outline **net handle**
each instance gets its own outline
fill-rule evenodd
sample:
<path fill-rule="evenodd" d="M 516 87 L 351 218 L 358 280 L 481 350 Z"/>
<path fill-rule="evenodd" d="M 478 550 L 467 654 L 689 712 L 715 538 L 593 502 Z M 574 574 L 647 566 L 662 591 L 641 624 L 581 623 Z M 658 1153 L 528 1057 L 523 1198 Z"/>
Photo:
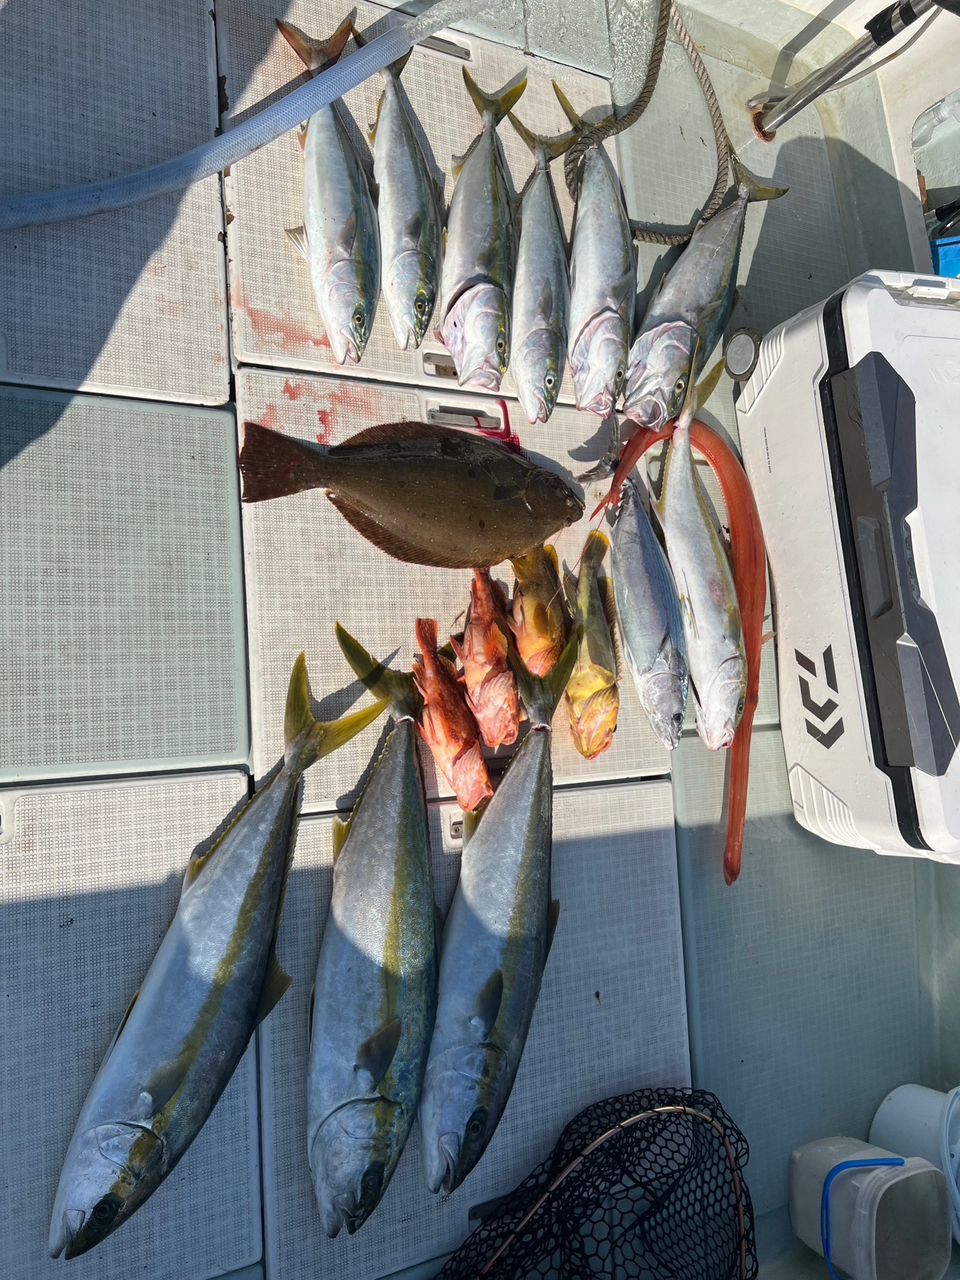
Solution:
<path fill-rule="evenodd" d="M 740 1279 L 745 1280 L 747 1272 L 745 1220 L 742 1183 L 736 1156 L 725 1129 L 715 1118 L 700 1110 L 678 1104 L 646 1110 L 624 1120 L 595 1139 L 567 1164 L 552 1180 L 534 1203 L 478 1272 L 479 1277 L 486 1276 L 548 1199 L 569 1175 L 596 1149 L 614 1136 L 646 1119 L 665 1114 L 682 1114 L 703 1120 L 720 1135 L 731 1170 L 736 1194 L 740 1253 Z"/>

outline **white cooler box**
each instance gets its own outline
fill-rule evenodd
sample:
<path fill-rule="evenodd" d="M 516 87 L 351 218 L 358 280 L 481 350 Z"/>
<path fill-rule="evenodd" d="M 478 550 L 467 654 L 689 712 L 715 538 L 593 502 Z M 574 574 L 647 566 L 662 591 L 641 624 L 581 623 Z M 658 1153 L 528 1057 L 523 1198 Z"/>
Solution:
<path fill-rule="evenodd" d="M 956 686 L 960 675 L 960 281 L 880 271 L 863 275 L 833 297 L 773 330 L 763 342 L 756 370 L 742 389 L 737 409 L 743 455 L 761 515 L 773 580 L 782 730 L 795 814 L 801 824 L 831 842 L 960 863 L 960 700 Z"/>

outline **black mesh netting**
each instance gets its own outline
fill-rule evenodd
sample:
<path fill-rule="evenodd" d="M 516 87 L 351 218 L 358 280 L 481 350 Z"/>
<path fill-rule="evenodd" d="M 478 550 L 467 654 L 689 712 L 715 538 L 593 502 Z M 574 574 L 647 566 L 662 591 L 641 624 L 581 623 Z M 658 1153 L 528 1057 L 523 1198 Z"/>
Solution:
<path fill-rule="evenodd" d="M 565 1128 L 552 1153 L 512 1193 L 502 1199 L 438 1274 L 437 1280 L 516 1280 L 604 1276 L 640 1280 L 755 1280 L 758 1274 L 752 1205 L 742 1172 L 750 1152 L 745 1138 L 710 1092 L 690 1089 L 647 1089 L 598 1102 L 584 1110 Z"/>

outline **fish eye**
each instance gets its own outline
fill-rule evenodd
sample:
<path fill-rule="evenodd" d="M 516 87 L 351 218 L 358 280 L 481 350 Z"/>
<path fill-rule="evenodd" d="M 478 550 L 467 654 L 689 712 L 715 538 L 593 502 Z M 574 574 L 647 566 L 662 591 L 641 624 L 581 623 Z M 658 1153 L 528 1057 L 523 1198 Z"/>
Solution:
<path fill-rule="evenodd" d="M 506 347 L 505 339 L 502 336 L 497 339 L 496 347 L 497 351 L 501 354 L 505 351 Z"/>
<path fill-rule="evenodd" d="M 743 698 L 738 701 L 736 712 L 738 716 L 743 713 L 745 704 Z"/>
<path fill-rule="evenodd" d="M 622 367 L 618 367 L 615 374 L 615 382 L 618 387 L 623 380 L 624 376 L 624 370 Z"/>
<path fill-rule="evenodd" d="M 369 1168 L 364 1173 L 361 1180 L 361 1196 L 365 1200 L 378 1195 L 380 1190 L 382 1178 L 382 1174 L 375 1169 Z"/>
<path fill-rule="evenodd" d="M 91 1215 L 94 1222 L 101 1226 L 109 1224 L 116 1215 L 118 1206 L 111 1198 L 105 1198 L 98 1202 L 94 1208 Z"/>
<path fill-rule="evenodd" d="M 466 1134 L 469 1139 L 476 1141 L 482 1136 L 486 1125 L 487 1113 L 485 1108 L 478 1108 L 471 1116 L 468 1122 L 466 1130 Z"/>
<path fill-rule="evenodd" d="M 687 382 L 686 377 L 682 376 L 677 379 L 675 384 L 674 391 L 677 396 L 682 396 L 686 390 Z"/>
<path fill-rule="evenodd" d="M 682 728 L 684 721 L 684 715 L 680 712 L 676 712 L 672 717 L 672 722 L 678 729 Z"/>
<path fill-rule="evenodd" d="M 545 385 L 548 390 L 550 390 L 554 387 L 556 380 L 553 374 L 548 373 L 545 378 Z"/>
<path fill-rule="evenodd" d="M 358 329 L 362 329 L 364 322 L 364 315 L 362 311 L 359 310 L 354 313 L 353 322 Z"/>
<path fill-rule="evenodd" d="M 425 301 L 421 298 L 417 298 L 415 302 L 415 309 L 418 314 L 422 314 L 425 309 Z"/>

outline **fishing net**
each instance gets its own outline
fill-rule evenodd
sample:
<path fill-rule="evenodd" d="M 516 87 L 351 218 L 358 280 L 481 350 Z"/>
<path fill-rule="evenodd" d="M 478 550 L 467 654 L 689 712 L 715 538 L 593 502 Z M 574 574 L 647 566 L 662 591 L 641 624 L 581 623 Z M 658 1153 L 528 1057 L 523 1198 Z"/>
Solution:
<path fill-rule="evenodd" d="M 488 1216 L 440 1271 L 436 1280 L 522 1280 L 604 1276 L 642 1280 L 753 1280 L 758 1276 L 752 1204 L 742 1172 L 750 1152 L 745 1138 L 710 1092 L 690 1089 L 647 1089 L 598 1102 L 584 1110 L 565 1128 L 553 1152 L 509 1195 L 494 1204 Z"/>

